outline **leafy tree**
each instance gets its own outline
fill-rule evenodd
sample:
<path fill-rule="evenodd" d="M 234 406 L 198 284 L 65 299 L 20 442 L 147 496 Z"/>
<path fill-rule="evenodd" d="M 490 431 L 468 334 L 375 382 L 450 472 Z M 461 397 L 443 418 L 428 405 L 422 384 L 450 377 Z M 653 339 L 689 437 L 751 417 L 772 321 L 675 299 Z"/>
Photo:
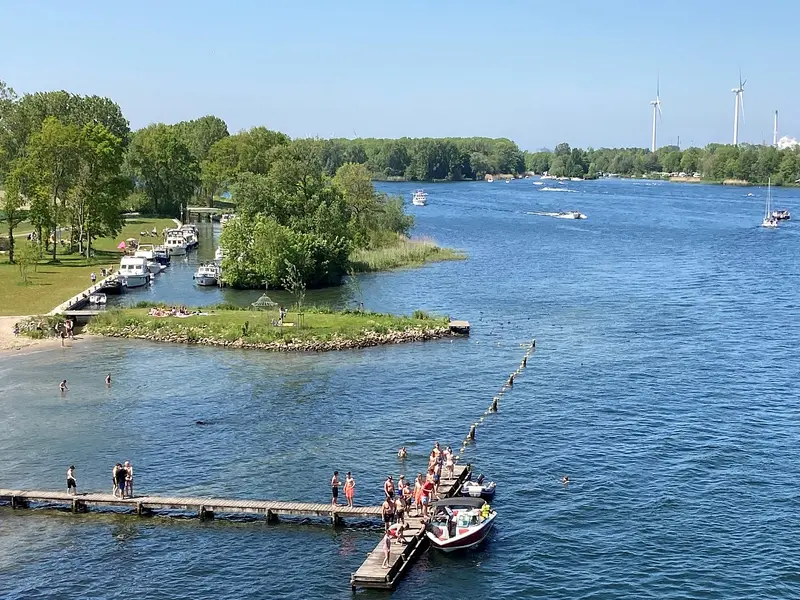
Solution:
<path fill-rule="evenodd" d="M 153 213 L 179 217 L 182 209 L 187 204 L 200 180 L 200 169 L 197 161 L 183 142 L 175 128 L 162 124 L 153 124 L 134 133 L 126 156 L 127 168 L 135 180 L 137 189 L 141 190 L 149 199 Z"/>

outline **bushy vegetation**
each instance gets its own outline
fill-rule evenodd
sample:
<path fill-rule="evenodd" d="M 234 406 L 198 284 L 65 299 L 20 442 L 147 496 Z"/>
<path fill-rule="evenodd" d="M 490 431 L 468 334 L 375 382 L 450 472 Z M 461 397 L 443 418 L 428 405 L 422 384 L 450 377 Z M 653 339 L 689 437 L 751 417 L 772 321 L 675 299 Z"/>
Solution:
<path fill-rule="evenodd" d="M 639 176 L 655 173 L 685 174 L 690 176 L 697 173 L 703 178 L 712 181 L 734 179 L 763 184 L 771 178 L 773 185 L 795 184 L 800 177 L 800 148 L 778 150 L 771 146 L 709 144 L 704 149 L 693 147 L 682 150 L 675 146 L 660 147 L 655 153 L 643 148 L 589 149 L 570 148 L 569 144 L 561 143 L 551 152 L 545 151 L 525 154 L 526 169 L 538 173 L 548 172 L 555 176 L 583 177 L 594 178 L 600 173 L 612 173 L 625 176 Z"/>
<path fill-rule="evenodd" d="M 427 239 L 409 239 L 403 236 L 398 236 L 393 243 L 377 248 L 361 248 L 354 251 L 351 256 L 352 267 L 357 272 L 367 272 L 387 270 L 401 267 L 419 265 L 427 262 L 464 259 L 467 255 L 451 249 L 441 247 L 431 240 Z"/>

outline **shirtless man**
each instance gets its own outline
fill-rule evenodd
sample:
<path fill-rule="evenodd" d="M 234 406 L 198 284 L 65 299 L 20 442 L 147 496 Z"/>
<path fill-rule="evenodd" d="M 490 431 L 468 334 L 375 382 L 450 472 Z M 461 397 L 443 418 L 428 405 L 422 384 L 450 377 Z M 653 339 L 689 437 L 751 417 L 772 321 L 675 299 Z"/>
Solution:
<path fill-rule="evenodd" d="M 392 499 L 394 496 L 394 485 L 392 476 L 390 474 L 387 478 L 384 484 L 384 491 L 386 499 Z"/>
<path fill-rule="evenodd" d="M 59 388 L 62 393 L 67 391 L 68 389 L 67 384 L 67 380 L 65 379 L 64 381 L 63 379 L 59 385 Z"/>
<path fill-rule="evenodd" d="M 77 493 L 77 484 L 75 476 L 75 468 L 72 464 L 68 469 L 66 475 L 66 480 L 68 492 L 74 495 Z"/>
<path fill-rule="evenodd" d="M 338 471 L 334 471 L 331 482 L 332 505 L 336 505 L 338 500 L 338 489 L 341 484 L 338 477 L 339 473 Z"/>

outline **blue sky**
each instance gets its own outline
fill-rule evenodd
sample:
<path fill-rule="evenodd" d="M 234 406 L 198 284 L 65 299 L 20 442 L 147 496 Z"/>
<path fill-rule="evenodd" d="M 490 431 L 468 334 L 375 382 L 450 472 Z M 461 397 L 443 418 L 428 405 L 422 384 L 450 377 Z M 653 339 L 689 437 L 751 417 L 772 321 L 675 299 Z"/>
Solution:
<path fill-rule="evenodd" d="M 740 66 L 747 81 L 744 97 L 745 120 L 740 129 L 741 141 L 771 140 L 773 110 L 780 110 L 780 134 L 800 137 L 800 83 L 797 44 L 800 2 L 684 1 L 663 2 L 498 0 L 493 2 L 435 0 L 381 1 L 208 2 L 204 1 L 71 2 L 1 0 L 0 77 L 19 92 L 57 89 L 108 96 L 118 102 L 135 129 L 152 122 L 174 122 L 213 113 L 225 119 L 231 131 L 262 124 L 295 136 L 345 137 L 472 136 L 510 137 L 527 149 L 553 146 L 562 140 L 578 146 L 650 146 L 651 106 L 659 72 L 664 120 L 659 132 L 659 145 L 674 143 L 679 135 L 682 146 L 731 141 L 735 87 Z"/>

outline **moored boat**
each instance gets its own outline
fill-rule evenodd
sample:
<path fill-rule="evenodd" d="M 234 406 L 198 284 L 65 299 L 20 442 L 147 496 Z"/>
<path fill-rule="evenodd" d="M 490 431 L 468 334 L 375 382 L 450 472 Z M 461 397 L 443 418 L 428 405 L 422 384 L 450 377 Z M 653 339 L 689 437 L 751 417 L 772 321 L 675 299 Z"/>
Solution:
<path fill-rule="evenodd" d="M 182 234 L 174 232 L 174 230 L 169 230 L 167 233 L 164 245 L 170 256 L 179 255 L 185 255 L 187 250 L 186 242 L 184 237 Z"/>
<path fill-rule="evenodd" d="M 219 267 L 213 263 L 202 263 L 193 276 L 194 281 L 201 286 L 212 286 L 217 284 L 220 272 Z"/>
<path fill-rule="evenodd" d="M 104 280 L 101 285 L 98 291 L 107 295 L 110 294 L 117 295 L 121 294 L 122 290 L 122 281 L 118 275 L 112 275 Z"/>
<path fill-rule="evenodd" d="M 153 244 L 139 244 L 133 255 L 135 257 L 141 257 L 146 259 L 149 272 L 157 275 L 162 270 L 162 266 L 156 259 L 154 248 Z"/>
<path fill-rule="evenodd" d="M 147 263 L 147 259 L 143 257 L 126 256 L 121 259 L 119 270 L 119 274 L 125 286 L 129 288 L 140 287 L 149 283 L 151 276 Z"/>
<path fill-rule="evenodd" d="M 434 547 L 445 552 L 468 549 L 476 546 L 482 542 L 492 529 L 497 513 L 481 498 L 462 497 L 445 499 L 431 503 L 434 512 L 432 518 L 426 526 L 426 535 Z"/>
<path fill-rule="evenodd" d="M 163 245 L 154 246 L 154 256 L 156 261 L 165 266 L 170 265 L 170 257 L 168 249 Z"/>
<path fill-rule="evenodd" d="M 481 474 L 476 481 L 466 481 L 462 486 L 461 491 L 461 495 L 476 498 L 490 499 L 494 497 L 496 488 L 495 482 L 486 482 L 483 475 Z"/>
<path fill-rule="evenodd" d="M 415 191 L 412 197 L 412 204 L 416 206 L 425 206 L 427 202 L 427 194 L 424 190 L 420 189 Z"/>
<path fill-rule="evenodd" d="M 88 300 L 90 304 L 95 305 L 105 305 L 107 302 L 107 297 L 105 293 L 99 292 L 95 292 L 90 294 Z"/>
<path fill-rule="evenodd" d="M 199 233 L 197 227 L 191 224 L 183 224 L 178 230 L 184 237 L 186 243 L 187 249 L 193 249 L 199 245 Z"/>

